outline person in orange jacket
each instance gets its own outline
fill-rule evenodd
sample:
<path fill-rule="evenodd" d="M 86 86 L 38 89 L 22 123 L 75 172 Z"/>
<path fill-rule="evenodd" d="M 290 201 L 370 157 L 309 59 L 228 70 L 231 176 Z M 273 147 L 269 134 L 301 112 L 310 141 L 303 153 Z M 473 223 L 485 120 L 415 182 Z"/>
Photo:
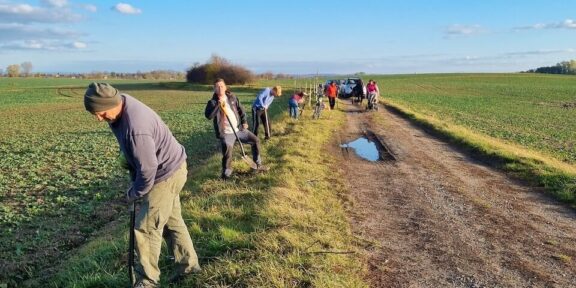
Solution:
<path fill-rule="evenodd" d="M 334 80 L 326 87 L 325 92 L 325 94 L 328 98 L 329 100 L 329 104 L 330 110 L 333 110 L 336 102 L 336 98 L 338 93 L 338 88 Z"/>

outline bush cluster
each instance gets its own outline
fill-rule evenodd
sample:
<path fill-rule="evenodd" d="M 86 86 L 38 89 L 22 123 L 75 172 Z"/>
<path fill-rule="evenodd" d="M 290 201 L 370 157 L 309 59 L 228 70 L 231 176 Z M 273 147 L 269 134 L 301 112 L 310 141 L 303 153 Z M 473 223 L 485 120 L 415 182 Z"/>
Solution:
<path fill-rule="evenodd" d="M 225 80 L 227 84 L 245 84 L 251 82 L 255 75 L 247 69 L 241 66 L 232 64 L 227 60 L 214 54 L 207 63 L 200 65 L 201 64 L 196 64 L 187 71 L 186 76 L 187 82 L 203 84 L 213 84 L 214 80 L 218 78 L 221 78 Z"/>

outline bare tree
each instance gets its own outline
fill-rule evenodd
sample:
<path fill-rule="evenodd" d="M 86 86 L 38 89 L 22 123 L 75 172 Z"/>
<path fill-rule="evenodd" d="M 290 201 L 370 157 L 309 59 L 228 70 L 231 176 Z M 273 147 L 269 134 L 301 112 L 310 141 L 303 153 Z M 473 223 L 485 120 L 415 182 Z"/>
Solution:
<path fill-rule="evenodd" d="M 31 62 L 30 61 L 26 61 L 26 62 L 21 63 L 22 72 L 26 77 L 29 76 L 32 70 L 33 66 Z"/>
<path fill-rule="evenodd" d="M 569 74 L 576 74 L 576 60 L 570 60 L 569 65 Z"/>
<path fill-rule="evenodd" d="M 6 72 L 9 78 L 10 77 L 18 77 L 20 73 L 20 65 L 16 64 L 11 64 L 13 65 L 10 65 L 6 68 Z"/>
<path fill-rule="evenodd" d="M 274 78 L 274 74 L 271 72 L 269 71 L 261 74 L 261 78 L 266 80 L 270 80 Z"/>

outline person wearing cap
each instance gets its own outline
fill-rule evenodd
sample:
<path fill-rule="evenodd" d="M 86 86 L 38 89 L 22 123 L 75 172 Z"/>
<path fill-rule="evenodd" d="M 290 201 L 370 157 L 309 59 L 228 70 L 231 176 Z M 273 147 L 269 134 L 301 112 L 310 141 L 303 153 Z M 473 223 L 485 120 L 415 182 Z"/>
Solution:
<path fill-rule="evenodd" d="M 246 115 L 242 106 L 236 95 L 229 91 L 223 79 L 219 78 L 214 81 L 214 92 L 212 97 L 207 103 L 205 110 L 205 117 L 212 120 L 216 137 L 220 140 L 222 155 L 222 167 L 221 178 L 225 180 L 229 179 L 233 173 L 232 164 L 232 154 L 234 146 L 237 140 L 247 144 L 251 145 L 252 159 L 257 166 L 253 172 L 263 172 L 268 171 L 268 167 L 262 165 L 262 161 L 260 155 L 260 141 L 258 137 L 248 130 L 248 125 L 246 119 Z M 238 140 L 235 136 L 238 135 Z"/>
<path fill-rule="evenodd" d="M 306 94 L 304 92 L 300 91 L 300 92 L 294 94 L 290 99 L 288 105 L 289 103 L 289 109 L 290 117 L 296 119 L 297 121 L 299 114 L 298 112 L 299 104 L 303 102 L 303 98 Z"/>
<path fill-rule="evenodd" d="M 132 186 L 126 191 L 126 198 L 129 203 L 137 200 L 140 207 L 137 211 L 135 225 L 135 246 L 138 262 L 135 267 L 137 281 L 135 287 L 155 287 L 159 285 L 160 273 L 158 262 L 161 251 L 163 232 L 172 251 L 176 266 L 174 273 L 168 281 L 177 282 L 187 275 L 201 270 L 191 237 L 182 216 L 179 194 L 187 179 L 186 153 L 184 148 L 175 138 L 161 118 L 150 108 L 130 95 L 122 93 L 108 83 L 90 83 L 84 95 L 85 109 L 96 117 L 99 122 L 106 121 L 115 136 L 127 164 L 131 171 Z"/>
<path fill-rule="evenodd" d="M 275 86 L 271 88 L 268 87 L 262 90 L 257 96 L 253 103 L 252 107 L 253 129 L 253 133 L 258 136 L 259 125 L 260 120 L 264 126 L 265 138 L 263 139 L 267 140 L 271 138 L 271 126 L 269 117 L 267 112 L 269 107 L 272 103 L 275 97 L 280 97 L 282 93 L 281 86 Z"/>

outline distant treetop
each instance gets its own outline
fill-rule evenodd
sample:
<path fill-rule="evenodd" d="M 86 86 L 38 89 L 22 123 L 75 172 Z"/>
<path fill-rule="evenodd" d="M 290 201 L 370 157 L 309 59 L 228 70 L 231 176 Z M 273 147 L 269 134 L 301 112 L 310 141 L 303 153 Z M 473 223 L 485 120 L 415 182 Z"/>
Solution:
<path fill-rule="evenodd" d="M 565 61 L 555 64 L 557 65 L 546 67 L 540 67 L 535 69 L 531 69 L 525 72 L 530 73 L 536 73 L 557 74 L 563 74 L 576 75 L 576 60 L 571 60 L 569 61 Z"/>

